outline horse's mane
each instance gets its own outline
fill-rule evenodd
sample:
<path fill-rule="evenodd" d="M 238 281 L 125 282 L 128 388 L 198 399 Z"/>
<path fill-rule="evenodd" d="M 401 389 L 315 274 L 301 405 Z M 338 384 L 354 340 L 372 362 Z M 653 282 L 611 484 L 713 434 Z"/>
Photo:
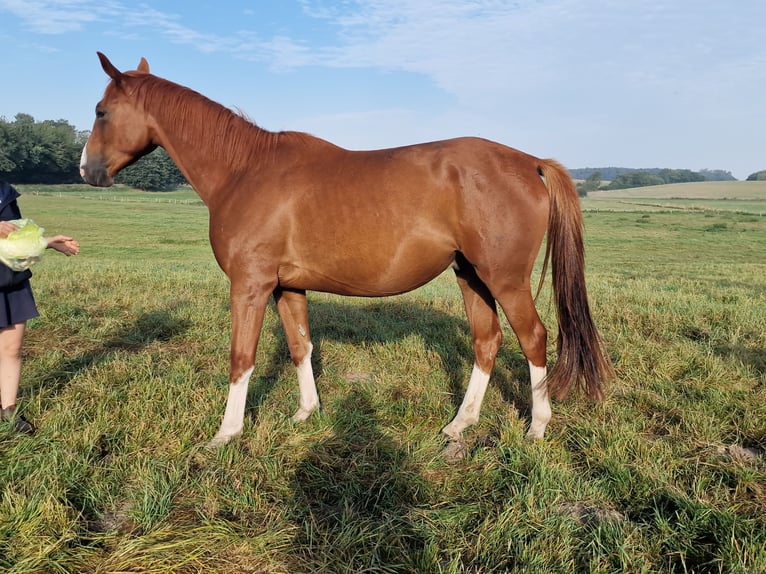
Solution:
<path fill-rule="evenodd" d="M 190 136 L 197 141 L 205 141 L 207 146 L 226 159 L 227 163 L 234 167 L 251 165 L 255 158 L 267 158 L 272 156 L 280 142 L 287 140 L 305 140 L 311 136 L 298 132 L 273 132 L 263 129 L 240 112 L 238 113 L 189 88 L 152 75 L 135 75 L 142 80 L 136 84 L 136 96 L 146 109 L 151 109 L 156 116 L 188 131 Z"/>

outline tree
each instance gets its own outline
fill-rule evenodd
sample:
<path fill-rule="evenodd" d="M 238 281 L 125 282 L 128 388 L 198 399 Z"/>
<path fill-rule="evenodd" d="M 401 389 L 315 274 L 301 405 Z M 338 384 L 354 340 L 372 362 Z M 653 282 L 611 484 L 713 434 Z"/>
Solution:
<path fill-rule="evenodd" d="M 716 170 L 702 169 L 699 173 L 703 175 L 707 181 L 737 181 L 730 171 L 722 170 Z"/>
<path fill-rule="evenodd" d="M 147 191 L 167 191 L 178 187 L 186 182 L 185 178 L 168 154 L 163 148 L 157 148 L 155 151 L 145 156 L 132 165 L 126 168 L 118 174 L 116 181 L 135 188 Z"/>
<path fill-rule="evenodd" d="M 37 123 L 31 115 L 19 113 L 11 123 L 0 117 L 0 178 L 15 182 L 32 183 L 69 183 L 79 181 L 79 160 L 82 148 L 82 134 L 65 120 L 48 120 Z"/>
<path fill-rule="evenodd" d="M 662 169 L 657 175 L 667 184 L 705 181 L 704 175 L 687 169 Z"/>
<path fill-rule="evenodd" d="M 613 190 L 647 186 L 660 185 L 664 184 L 665 182 L 660 176 L 639 172 L 634 172 L 621 175 L 614 179 L 605 189 L 609 190 Z"/>
<path fill-rule="evenodd" d="M 579 197 L 583 197 L 587 196 L 588 192 L 597 190 L 601 185 L 602 180 L 600 171 L 596 171 L 589 176 L 585 181 L 577 184 L 577 189 Z"/>
<path fill-rule="evenodd" d="M 611 190 L 649 186 L 668 184 L 705 181 L 705 177 L 703 174 L 686 169 L 661 169 L 652 174 L 649 170 L 639 170 L 623 174 L 615 178 L 605 189 Z"/>
<path fill-rule="evenodd" d="M 746 178 L 746 181 L 766 181 L 766 170 L 762 170 L 751 174 Z"/>
<path fill-rule="evenodd" d="M 11 147 L 13 146 L 13 142 L 10 125 L 2 119 L 0 119 L 0 174 L 12 172 L 15 164 L 11 156 Z"/>

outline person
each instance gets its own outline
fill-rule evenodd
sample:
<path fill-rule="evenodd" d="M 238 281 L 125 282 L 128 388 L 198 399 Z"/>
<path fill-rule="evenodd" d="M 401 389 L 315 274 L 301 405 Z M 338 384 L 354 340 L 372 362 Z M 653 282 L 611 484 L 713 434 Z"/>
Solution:
<path fill-rule="evenodd" d="M 29 279 L 27 278 L 16 285 L 0 289 L 0 399 L 1 405 L 0 422 L 12 424 L 15 431 L 26 434 L 33 434 L 36 428 L 18 412 L 16 406 L 22 365 L 21 350 L 27 321 L 39 316 Z M 5 182 L 0 182 L 0 238 L 5 238 L 19 227 L 9 220 L 21 219 L 21 214 L 16 200 L 20 195 L 13 186 Z M 47 247 L 69 256 L 79 254 L 79 243 L 73 238 L 61 234 L 46 238 Z"/>

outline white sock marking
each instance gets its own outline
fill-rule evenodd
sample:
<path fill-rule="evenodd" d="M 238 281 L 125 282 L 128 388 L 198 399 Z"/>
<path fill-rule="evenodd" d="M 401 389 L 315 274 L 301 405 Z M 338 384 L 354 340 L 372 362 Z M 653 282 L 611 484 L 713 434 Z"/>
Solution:
<path fill-rule="evenodd" d="M 241 434 L 243 426 L 248 386 L 254 367 L 250 367 L 234 384 L 230 385 L 224 416 L 219 430 L 211 441 L 209 446 L 218 446 L 226 443 L 233 437 Z"/>
<path fill-rule="evenodd" d="M 486 391 L 490 376 L 489 374 L 485 373 L 475 364 L 474 365 L 470 380 L 462 403 L 453 421 L 443 428 L 441 431 L 452 439 L 459 440 L 464 429 L 478 421 L 483 399 Z"/>
<path fill-rule="evenodd" d="M 538 367 L 529 362 L 530 376 L 532 396 L 532 420 L 527 435 L 528 438 L 539 439 L 543 438 L 546 427 L 551 418 L 552 413 L 547 388 L 547 384 L 544 380 L 547 373 L 546 367 Z"/>
<path fill-rule="evenodd" d="M 311 413 L 319 406 L 319 399 L 312 368 L 311 359 L 313 345 L 309 342 L 309 352 L 296 367 L 300 393 L 299 404 L 299 408 L 293 417 L 293 422 L 300 422 L 306 420 Z"/>

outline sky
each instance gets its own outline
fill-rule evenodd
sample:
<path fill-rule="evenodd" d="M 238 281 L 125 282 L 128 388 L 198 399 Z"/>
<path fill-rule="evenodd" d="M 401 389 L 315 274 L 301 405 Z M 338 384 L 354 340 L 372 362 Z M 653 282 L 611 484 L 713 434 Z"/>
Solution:
<path fill-rule="evenodd" d="M 135 69 L 141 57 L 148 59 L 152 73 L 187 86 L 246 115 L 264 129 L 305 131 L 351 149 L 375 149 L 468 135 L 488 138 L 541 157 L 554 157 L 569 167 L 657 167 L 677 169 L 723 169 L 740 179 L 766 168 L 766 2 L 762 0 L 714 1 L 692 0 L 355 0 L 194 1 L 190 0 L 0 0 L 0 116 L 11 122 L 17 113 L 31 114 L 37 121 L 65 119 L 80 130 L 91 129 L 95 106 L 108 82 L 95 53 L 101 50 L 119 70 Z"/>

